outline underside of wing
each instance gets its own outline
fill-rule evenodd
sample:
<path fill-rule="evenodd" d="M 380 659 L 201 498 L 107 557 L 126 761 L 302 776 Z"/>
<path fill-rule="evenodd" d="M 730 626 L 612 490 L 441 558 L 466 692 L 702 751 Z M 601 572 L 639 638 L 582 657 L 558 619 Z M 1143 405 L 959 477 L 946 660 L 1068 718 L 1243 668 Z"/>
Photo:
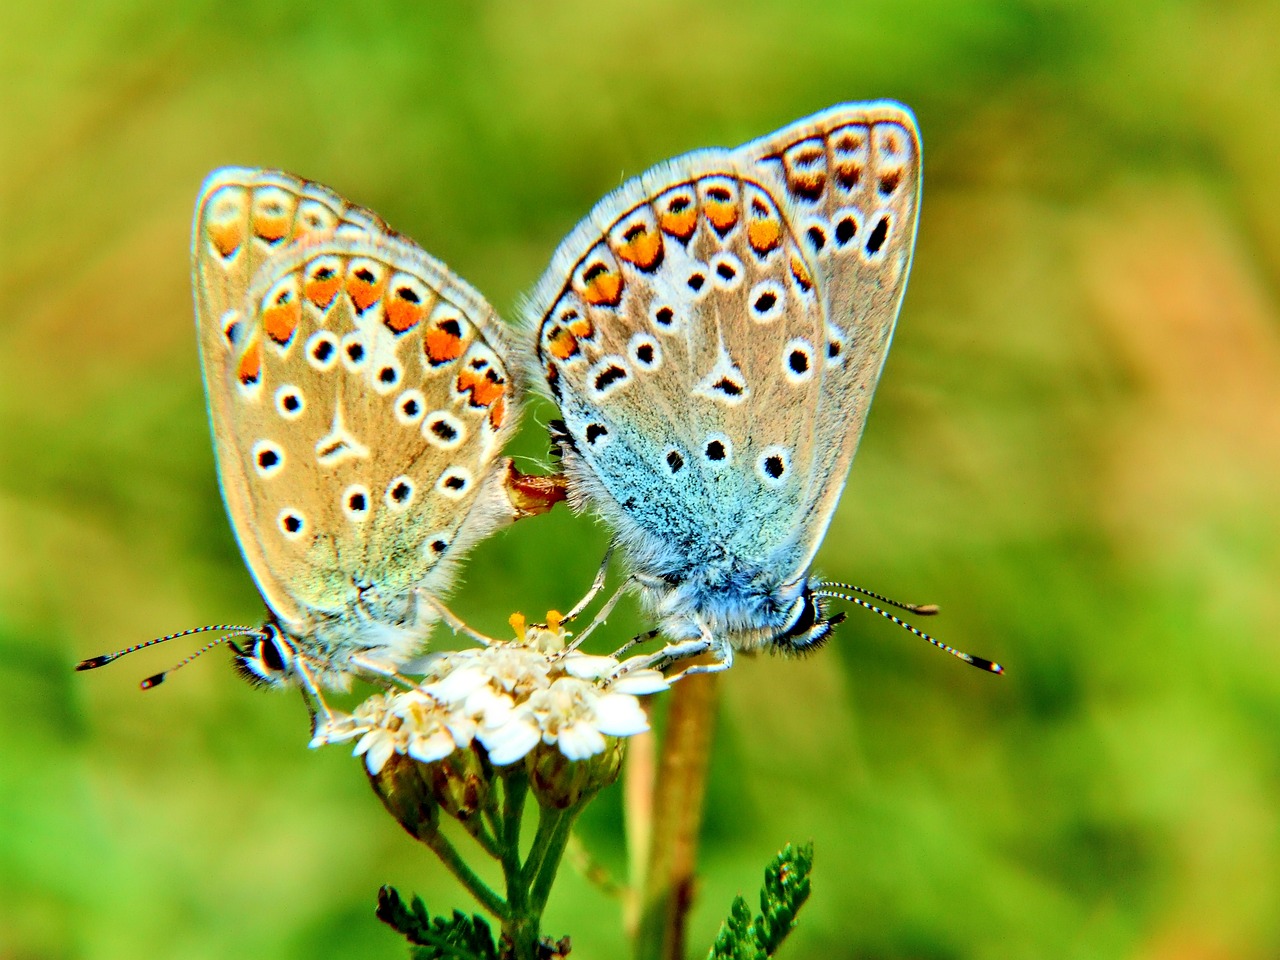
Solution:
<path fill-rule="evenodd" d="M 376 621 L 402 621 L 418 587 L 435 594 L 447 585 L 449 567 L 475 539 L 510 516 L 495 467 L 502 445 L 515 427 L 517 402 L 507 346 L 495 313 L 476 292 L 412 243 L 389 232 L 372 214 L 335 204 L 336 225 L 310 232 L 245 266 L 254 274 L 235 299 L 241 268 L 229 244 L 216 244 L 212 213 L 197 219 L 196 278 L 204 357 L 222 485 L 236 533 L 265 600 L 281 618 L 303 626 L 316 617 L 343 617 L 357 608 Z M 223 196 L 227 213 L 216 221 L 253 235 L 252 211 L 260 189 L 283 189 L 280 174 L 270 186 L 212 186 L 208 207 Z M 297 212 L 324 193 L 294 180 Z"/>
<path fill-rule="evenodd" d="M 811 411 L 816 408 L 824 344 L 823 319 L 812 272 L 779 206 L 753 169 L 727 150 L 693 153 L 655 168 L 606 197 L 560 247 L 524 313 L 536 339 L 538 370 L 566 420 L 565 467 L 579 499 L 593 500 L 617 525 L 634 558 L 651 571 L 723 560 L 740 571 L 782 549 L 791 537 L 790 518 L 799 502 L 801 479 L 812 472 Z"/>
<path fill-rule="evenodd" d="M 914 117 L 908 109 L 889 100 L 866 103 L 838 105 L 740 148 L 739 157 L 770 185 L 813 267 L 825 320 L 825 356 L 822 371 L 820 401 L 813 414 L 815 443 L 824 452 L 818 468 L 812 473 L 798 525 L 808 530 L 806 564 L 812 559 L 842 491 L 887 354 L 907 281 L 914 247 L 922 182 L 920 141 Z"/>

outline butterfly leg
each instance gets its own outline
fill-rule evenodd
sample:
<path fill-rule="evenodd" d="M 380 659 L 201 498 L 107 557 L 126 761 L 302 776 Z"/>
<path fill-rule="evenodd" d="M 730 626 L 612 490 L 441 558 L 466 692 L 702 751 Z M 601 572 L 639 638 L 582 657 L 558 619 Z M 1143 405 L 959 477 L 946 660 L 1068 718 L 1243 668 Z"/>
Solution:
<path fill-rule="evenodd" d="M 611 543 L 605 552 L 602 562 L 590 588 L 582 598 L 563 618 L 563 622 L 569 622 L 575 619 L 588 606 L 603 587 L 606 580 L 609 563 L 615 546 Z"/>
<path fill-rule="evenodd" d="M 437 599 L 419 591 L 419 600 L 426 603 L 433 608 L 444 622 L 455 634 L 462 633 L 484 646 L 488 646 L 500 642 L 476 631 L 454 614 Z"/>
<path fill-rule="evenodd" d="M 619 659 L 625 654 L 637 646 L 641 645 L 658 636 L 660 632 L 659 628 L 655 628 L 638 635 L 632 638 L 621 647 L 610 655 L 615 659 Z"/>
<path fill-rule="evenodd" d="M 688 667 L 667 679 L 672 682 L 684 676 L 700 673 L 712 673 L 727 670 L 733 664 L 733 650 L 730 644 L 711 635 L 704 627 L 698 638 L 668 644 L 660 650 L 645 658 L 635 658 L 633 662 L 625 665 L 618 675 L 641 669 L 653 669 L 664 670 L 678 663 L 710 653 L 715 659 L 711 664 L 699 664 Z"/>
<path fill-rule="evenodd" d="M 331 731 L 336 727 L 334 714 L 325 701 L 305 661 L 300 657 L 294 665 L 299 685 L 311 719 L 312 746 L 327 743 Z"/>
<path fill-rule="evenodd" d="M 566 648 L 566 652 L 575 651 L 595 629 L 604 624 L 614 608 L 633 581 L 629 577 L 615 591 L 595 615 L 590 622 L 574 639 Z"/>
<path fill-rule="evenodd" d="M 413 689 L 418 685 L 409 678 L 404 676 L 394 669 L 376 660 L 355 655 L 351 657 L 351 663 L 361 672 L 402 686 L 406 689 Z"/>

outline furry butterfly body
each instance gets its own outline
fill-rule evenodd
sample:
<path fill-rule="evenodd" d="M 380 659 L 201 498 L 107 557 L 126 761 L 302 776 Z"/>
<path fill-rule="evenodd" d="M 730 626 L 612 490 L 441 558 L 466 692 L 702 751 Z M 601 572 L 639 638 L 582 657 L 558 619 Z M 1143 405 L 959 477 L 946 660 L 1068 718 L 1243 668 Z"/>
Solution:
<path fill-rule="evenodd" d="M 575 507 L 591 506 L 614 527 L 644 601 L 682 657 L 711 651 L 723 667 L 736 649 L 811 647 L 825 639 L 838 618 L 825 615 L 822 585 L 809 571 L 845 482 L 892 335 L 911 263 L 920 196 L 920 145 L 913 116 L 901 105 L 883 101 L 836 106 L 734 150 L 703 150 L 663 163 L 606 196 L 561 245 L 523 312 L 536 344 L 537 371 L 564 419 L 553 430 Z"/>

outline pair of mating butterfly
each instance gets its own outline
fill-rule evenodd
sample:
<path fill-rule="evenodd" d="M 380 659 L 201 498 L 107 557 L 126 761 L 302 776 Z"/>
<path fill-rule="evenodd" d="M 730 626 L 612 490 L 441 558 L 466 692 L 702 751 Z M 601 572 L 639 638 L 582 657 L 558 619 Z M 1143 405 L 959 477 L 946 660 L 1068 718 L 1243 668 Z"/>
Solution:
<path fill-rule="evenodd" d="M 278 172 L 227 168 L 210 175 L 198 200 L 193 239 L 194 280 L 201 353 L 223 493 L 240 546 L 271 614 L 262 627 L 229 629 L 241 671 L 258 682 L 298 684 L 323 709 L 319 687 L 344 687 L 353 675 L 392 676 L 416 656 L 433 621 L 457 622 L 440 603 L 457 560 L 478 540 L 511 519 L 546 510 L 566 493 L 574 508 L 592 507 L 613 527 L 645 606 L 669 642 L 646 666 L 713 655 L 685 672 L 728 667 L 735 649 L 805 650 L 820 644 L 844 615 L 828 615 L 824 601 L 838 596 L 903 622 L 843 590 L 877 594 L 813 578 L 808 571 L 841 493 L 891 339 L 912 256 L 921 182 L 919 139 L 911 113 L 893 102 L 840 105 L 733 150 L 703 150 L 661 164 L 607 196 L 564 241 L 522 311 L 527 344 L 515 342 L 480 294 L 380 219 L 319 186 Z M 563 417 L 550 425 L 565 479 L 525 477 L 499 456 L 519 414 L 521 365 L 542 381 Z M 938 645 L 977 666 L 999 673 L 999 665 Z M 101 666 L 125 651 L 81 664 Z"/>

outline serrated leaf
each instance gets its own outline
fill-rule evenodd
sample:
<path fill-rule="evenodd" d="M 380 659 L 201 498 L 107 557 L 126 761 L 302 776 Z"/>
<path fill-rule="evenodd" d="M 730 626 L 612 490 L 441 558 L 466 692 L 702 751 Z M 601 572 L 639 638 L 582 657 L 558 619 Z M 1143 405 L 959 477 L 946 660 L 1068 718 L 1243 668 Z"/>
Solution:
<path fill-rule="evenodd" d="M 767 867 L 760 896 L 761 913 L 753 919 L 746 900 L 740 896 L 736 898 L 709 955 L 709 960 L 763 960 L 774 955 L 795 925 L 798 912 L 811 892 L 810 877 L 813 858 L 813 847 L 810 843 L 797 848 L 789 843 Z"/>
<path fill-rule="evenodd" d="M 487 922 L 478 915 L 467 915 L 455 909 L 450 917 L 432 917 L 421 897 L 415 896 L 407 907 L 397 890 L 385 885 L 379 892 L 376 915 L 414 945 L 412 956 L 415 960 L 498 960 L 498 950 Z"/>

